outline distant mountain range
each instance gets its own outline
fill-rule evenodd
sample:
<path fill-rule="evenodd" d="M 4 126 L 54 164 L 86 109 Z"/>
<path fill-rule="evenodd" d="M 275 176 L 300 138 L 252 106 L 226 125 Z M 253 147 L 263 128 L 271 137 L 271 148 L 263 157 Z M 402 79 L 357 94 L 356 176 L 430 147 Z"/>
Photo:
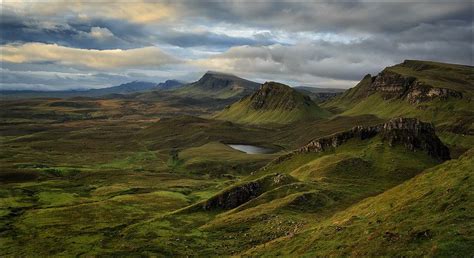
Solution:
<path fill-rule="evenodd" d="M 12 90 L 6 90 L 0 91 L 0 96 L 8 98 L 16 98 L 61 97 L 74 97 L 78 96 L 89 97 L 97 97 L 115 94 L 126 94 L 150 91 L 151 90 L 168 90 L 177 89 L 185 83 L 175 80 L 168 80 L 158 84 L 152 82 L 140 81 L 134 81 L 116 86 L 97 89 L 79 90 L 51 91 L 45 91 L 23 90 L 18 91 Z"/>
<path fill-rule="evenodd" d="M 167 95 L 170 95 L 164 92 L 173 92 L 171 95 L 178 97 L 201 99 L 213 99 L 225 102 L 229 104 L 246 96 L 253 94 L 261 85 L 260 83 L 241 78 L 235 75 L 212 71 L 208 71 L 198 80 L 191 83 L 187 83 L 176 80 L 169 80 L 157 84 L 153 82 L 139 81 L 133 81 L 116 86 L 97 89 L 53 91 L 27 90 L 0 90 L 0 97 L 13 99 L 18 98 L 51 98 L 86 97 L 120 97 L 126 94 L 141 93 L 139 97 L 147 99 L 146 95 L 148 91 L 160 91 Z M 329 88 L 320 88 L 303 86 L 299 86 L 293 88 L 301 93 L 310 97 L 314 102 L 318 103 L 323 102 L 341 94 L 345 89 Z M 148 96 L 154 98 L 156 94 Z"/>

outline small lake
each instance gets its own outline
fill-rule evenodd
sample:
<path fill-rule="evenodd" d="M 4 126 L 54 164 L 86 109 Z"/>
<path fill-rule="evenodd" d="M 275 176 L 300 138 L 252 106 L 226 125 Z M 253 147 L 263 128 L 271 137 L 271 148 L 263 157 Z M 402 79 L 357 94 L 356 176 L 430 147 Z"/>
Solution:
<path fill-rule="evenodd" d="M 230 147 L 237 150 L 244 152 L 248 154 L 267 154 L 275 152 L 274 150 L 267 148 L 252 145 L 236 144 L 226 144 Z"/>

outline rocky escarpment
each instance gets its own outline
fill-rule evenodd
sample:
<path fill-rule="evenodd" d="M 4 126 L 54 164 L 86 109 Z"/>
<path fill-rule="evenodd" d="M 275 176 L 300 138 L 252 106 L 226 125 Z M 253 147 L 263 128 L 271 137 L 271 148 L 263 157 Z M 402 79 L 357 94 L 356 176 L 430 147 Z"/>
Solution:
<path fill-rule="evenodd" d="M 227 210 L 235 208 L 248 201 L 257 197 L 267 191 L 277 187 L 291 183 L 292 183 L 296 180 L 290 176 L 279 174 L 271 174 L 261 178 L 230 187 L 212 197 L 207 200 L 191 206 L 183 210 L 190 211 L 194 211 L 205 210 L 205 211 L 222 209 Z"/>
<path fill-rule="evenodd" d="M 423 122 L 417 119 L 411 118 L 395 118 L 386 123 L 368 127 L 358 126 L 354 127 L 350 130 L 334 134 L 330 136 L 313 140 L 304 146 L 286 155 L 280 157 L 273 162 L 277 163 L 286 160 L 296 154 L 301 153 L 320 152 L 335 148 L 354 138 L 362 140 L 372 138 L 376 136 L 381 136 L 382 140 L 392 146 L 397 144 L 405 146 L 409 151 L 416 151 L 418 150 L 427 152 L 431 156 L 440 160 L 446 160 L 450 159 L 449 149 L 444 145 L 436 135 L 433 124 Z"/>
<path fill-rule="evenodd" d="M 434 87 L 423 82 L 414 77 L 409 76 L 405 76 L 389 70 L 385 70 L 373 78 L 366 94 L 370 95 L 374 93 L 380 93 L 384 99 L 402 99 L 414 104 L 428 101 L 436 99 L 440 99 L 445 100 L 451 97 L 454 98 L 461 98 L 463 97 L 462 93 L 451 89 Z"/>

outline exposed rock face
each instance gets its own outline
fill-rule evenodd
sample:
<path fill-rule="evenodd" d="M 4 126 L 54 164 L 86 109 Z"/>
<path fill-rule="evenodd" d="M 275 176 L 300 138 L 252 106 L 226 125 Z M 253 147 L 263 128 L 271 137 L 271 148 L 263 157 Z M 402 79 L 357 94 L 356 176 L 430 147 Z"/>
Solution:
<path fill-rule="evenodd" d="M 202 207 L 205 210 L 211 210 L 217 208 L 227 209 L 231 209 L 236 207 L 260 195 L 263 191 L 263 187 L 257 182 L 250 182 L 245 184 L 234 187 L 226 191 L 207 200 Z"/>
<path fill-rule="evenodd" d="M 449 97 L 458 98 L 462 98 L 463 96 L 461 92 L 455 91 L 450 89 L 433 87 L 422 82 L 413 77 L 404 76 L 390 71 L 384 70 L 379 74 L 372 78 L 372 82 L 368 90 L 368 96 L 376 92 L 380 93 L 384 99 L 403 99 L 413 104 L 419 103 L 436 99 L 448 99 Z"/>
<path fill-rule="evenodd" d="M 391 145 L 399 144 L 404 146 L 408 149 L 412 151 L 420 150 L 425 151 L 431 156 L 440 160 L 446 160 L 450 159 L 449 149 L 444 145 L 436 135 L 433 125 L 429 123 L 425 123 L 413 118 L 395 118 L 386 123 L 368 127 L 358 126 L 346 131 L 310 141 L 309 143 L 289 154 L 279 157 L 275 162 L 277 163 L 287 159 L 295 154 L 313 152 L 320 152 L 334 148 L 339 146 L 351 139 L 356 138 L 363 140 L 371 138 L 380 135 L 383 141 Z"/>
<path fill-rule="evenodd" d="M 279 174 L 273 174 L 262 177 L 256 180 L 237 185 L 227 189 L 220 193 L 219 193 L 205 201 L 189 207 L 188 210 L 209 210 L 222 209 L 227 210 L 235 208 L 257 197 L 266 191 L 273 188 L 294 182 L 294 180 L 291 176 Z"/>
<path fill-rule="evenodd" d="M 273 82 L 265 82 L 260 88 L 260 89 L 250 96 L 250 107 L 256 110 L 267 109 L 278 109 L 291 110 L 296 108 L 300 105 L 304 105 L 309 106 L 314 104 L 309 96 L 304 95 L 289 87 L 285 85 L 279 83 Z"/>
<path fill-rule="evenodd" d="M 450 159 L 449 149 L 442 143 L 435 133 L 434 126 L 430 123 L 424 123 L 417 119 L 401 118 L 395 118 L 384 124 L 382 129 L 378 129 L 382 135 L 384 141 L 387 141 L 390 145 L 401 144 L 411 151 L 419 150 L 426 151 L 431 156 L 440 160 L 446 160 Z"/>

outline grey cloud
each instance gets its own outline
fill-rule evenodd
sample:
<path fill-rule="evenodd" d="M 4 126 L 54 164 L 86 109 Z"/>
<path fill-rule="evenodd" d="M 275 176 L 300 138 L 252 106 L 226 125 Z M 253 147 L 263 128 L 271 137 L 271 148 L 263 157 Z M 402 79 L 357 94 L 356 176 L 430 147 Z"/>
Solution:
<path fill-rule="evenodd" d="M 301 82 L 300 78 L 312 79 L 328 78 L 338 80 L 352 81 L 357 80 L 366 73 L 376 73 L 387 66 L 395 64 L 407 59 L 416 59 L 441 61 L 468 64 L 473 64 L 472 55 L 474 49 L 469 39 L 462 37 L 443 38 L 439 34 L 452 28 L 443 26 L 432 27 L 428 30 L 422 29 L 426 26 L 421 26 L 423 40 L 419 40 L 420 29 L 407 30 L 402 36 L 378 34 L 374 35 L 367 39 L 358 42 L 346 43 L 329 42 L 320 40 L 309 43 L 290 46 L 276 45 L 261 47 L 237 47 L 209 59 L 197 61 L 197 65 L 218 69 L 220 67 L 229 71 L 238 71 L 244 73 L 263 74 L 281 76 L 285 76 Z M 459 31 L 463 31 L 469 28 L 460 26 Z"/>
<path fill-rule="evenodd" d="M 196 46 L 213 47 L 226 49 L 233 46 L 244 45 L 266 45 L 275 44 L 276 42 L 268 38 L 260 37 L 253 38 L 239 37 L 233 37 L 225 35 L 208 32 L 182 32 L 170 30 L 160 30 L 156 36 L 156 39 L 161 42 L 181 47 L 194 47 Z"/>
<path fill-rule="evenodd" d="M 189 2 L 178 4 L 178 9 L 183 10 L 186 15 L 203 17 L 212 20 L 241 24 L 245 24 L 249 26 L 285 29 L 292 31 L 320 31 L 341 32 L 348 31 L 371 32 L 399 32 L 415 26 L 421 23 L 435 23 L 441 20 L 463 20 L 472 21 L 472 11 L 473 7 L 471 1 L 439 1 L 391 2 L 335 1 L 320 1 L 316 2 L 310 1 L 255 1 Z"/>

